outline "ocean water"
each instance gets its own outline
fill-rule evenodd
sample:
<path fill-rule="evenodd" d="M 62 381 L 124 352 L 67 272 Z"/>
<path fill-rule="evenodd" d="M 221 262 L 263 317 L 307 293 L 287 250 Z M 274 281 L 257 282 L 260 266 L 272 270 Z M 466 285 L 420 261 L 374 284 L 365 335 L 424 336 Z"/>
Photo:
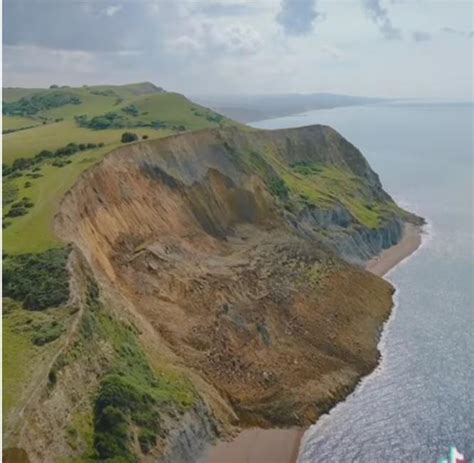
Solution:
<path fill-rule="evenodd" d="M 428 224 L 421 248 L 389 273 L 387 277 L 397 289 L 396 306 L 384 330 L 379 347 L 382 353 L 381 363 L 374 373 L 364 378 L 355 392 L 324 416 L 305 433 L 299 457 L 299 463 L 319 462 L 330 463 L 361 462 L 367 463 L 388 462 L 436 462 L 447 455 L 453 445 L 470 461 L 474 461 L 474 304 L 473 177 L 474 113 L 472 105 L 418 103 L 414 104 L 393 104 L 340 108 L 257 122 L 251 125 L 262 128 L 284 128 L 318 123 L 332 126 L 361 150 L 379 175 L 386 190 L 403 206 L 427 218 Z"/>

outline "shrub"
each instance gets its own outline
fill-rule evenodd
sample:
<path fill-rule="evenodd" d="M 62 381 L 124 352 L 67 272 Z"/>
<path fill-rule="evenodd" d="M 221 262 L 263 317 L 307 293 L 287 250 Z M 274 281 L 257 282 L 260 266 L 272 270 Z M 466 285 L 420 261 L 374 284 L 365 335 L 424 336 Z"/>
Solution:
<path fill-rule="evenodd" d="M 52 163 L 53 166 L 58 167 L 60 168 L 65 166 L 67 163 L 66 161 L 60 160 L 54 160 Z"/>
<path fill-rule="evenodd" d="M 134 105 L 132 104 L 122 108 L 122 110 L 123 112 L 129 115 L 134 116 L 138 116 L 139 112 L 138 108 Z"/>
<path fill-rule="evenodd" d="M 277 177 L 272 177 L 269 181 L 269 189 L 272 195 L 276 196 L 281 199 L 287 199 L 289 190 L 285 183 L 281 178 Z"/>
<path fill-rule="evenodd" d="M 12 182 L 4 182 L 3 185 L 3 190 L 2 203 L 3 205 L 7 205 L 14 202 L 17 199 L 18 195 L 18 187 Z"/>
<path fill-rule="evenodd" d="M 138 440 L 142 451 L 145 454 L 149 453 L 156 444 L 156 433 L 147 429 L 143 429 L 145 430 L 141 430 L 138 436 Z"/>
<path fill-rule="evenodd" d="M 56 307 L 67 302 L 69 295 L 69 278 L 66 268 L 67 258 L 69 253 L 69 249 L 51 249 L 42 253 L 14 255 L 5 258 L 3 272 L 3 287 L 4 295 L 11 298 L 22 302 L 25 308 L 33 310 L 41 310 L 50 307 Z"/>
<path fill-rule="evenodd" d="M 127 143 L 139 140 L 137 134 L 129 132 L 124 132 L 121 137 L 121 142 L 123 143 Z"/>
<path fill-rule="evenodd" d="M 142 138 L 144 140 L 148 139 L 149 138 L 148 135 L 143 135 Z"/>
<path fill-rule="evenodd" d="M 101 410 L 100 415 L 96 417 L 95 425 L 94 446 L 98 454 L 101 459 L 111 459 L 117 457 L 131 457 L 128 447 L 129 436 L 128 435 L 128 423 L 125 414 L 118 408 L 112 406 L 108 406 Z"/>
<path fill-rule="evenodd" d="M 12 217 L 10 218 L 22 216 L 27 214 L 28 212 L 26 208 L 22 207 L 12 207 L 8 213 L 7 212 L 6 217 Z"/>
<path fill-rule="evenodd" d="M 62 334 L 63 330 L 61 325 L 55 321 L 54 321 L 49 324 L 43 326 L 33 334 L 32 339 L 33 344 L 40 346 L 44 345 L 53 341 L 57 339 Z"/>

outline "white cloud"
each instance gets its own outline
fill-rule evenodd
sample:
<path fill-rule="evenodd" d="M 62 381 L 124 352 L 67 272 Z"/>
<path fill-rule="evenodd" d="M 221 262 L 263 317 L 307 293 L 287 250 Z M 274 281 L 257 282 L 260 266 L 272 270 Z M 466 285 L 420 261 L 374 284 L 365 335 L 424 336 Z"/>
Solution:
<path fill-rule="evenodd" d="M 120 5 L 114 5 L 107 7 L 105 10 L 105 14 L 110 17 L 114 16 L 114 15 L 122 9 L 122 6 Z"/>
<path fill-rule="evenodd" d="M 336 60 L 341 61 L 345 59 L 346 58 L 346 54 L 339 48 L 334 46 L 328 45 L 322 45 L 320 48 L 321 52 L 325 55 L 335 59 Z"/>
<path fill-rule="evenodd" d="M 262 39 L 259 33 L 252 27 L 241 23 L 219 24 L 204 21 L 196 24 L 187 34 L 168 39 L 166 43 L 166 48 L 169 53 L 177 52 L 192 53 L 200 52 L 209 54 L 214 57 L 218 55 L 227 54 L 245 55 L 257 53 L 262 46 Z"/>

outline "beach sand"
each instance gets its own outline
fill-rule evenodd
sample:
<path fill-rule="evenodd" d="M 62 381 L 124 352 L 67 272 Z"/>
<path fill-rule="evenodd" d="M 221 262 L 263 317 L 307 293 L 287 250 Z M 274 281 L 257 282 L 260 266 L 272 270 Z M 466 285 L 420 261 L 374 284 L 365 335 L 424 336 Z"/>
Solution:
<path fill-rule="evenodd" d="M 199 462 L 204 463 L 296 463 L 301 439 L 306 429 L 301 428 L 289 429 L 261 429 L 255 428 L 242 431 L 235 439 L 229 442 L 222 441 L 210 448 L 208 452 Z M 396 245 L 391 247 L 369 261 L 366 265 L 367 270 L 381 277 L 414 252 L 421 245 L 421 232 L 420 228 L 410 224 L 406 224 L 402 240 Z"/>

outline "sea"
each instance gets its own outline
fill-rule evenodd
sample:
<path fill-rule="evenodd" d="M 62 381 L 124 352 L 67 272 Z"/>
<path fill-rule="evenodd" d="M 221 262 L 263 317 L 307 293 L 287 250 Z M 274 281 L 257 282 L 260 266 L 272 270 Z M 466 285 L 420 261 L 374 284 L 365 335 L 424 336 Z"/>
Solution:
<path fill-rule="evenodd" d="M 419 249 L 385 276 L 396 288 L 394 309 L 380 339 L 381 363 L 375 371 L 363 379 L 354 392 L 311 426 L 304 436 L 299 455 L 299 463 L 392 462 L 414 463 L 448 461 L 453 448 L 469 462 L 474 461 L 474 289 L 473 190 L 474 108 L 472 104 L 413 100 L 313 111 L 303 114 L 260 121 L 250 124 L 258 128 L 273 129 L 318 124 L 330 125 L 360 149 L 380 178 L 384 187 L 400 205 L 424 217 L 427 221 L 422 245 Z"/>

